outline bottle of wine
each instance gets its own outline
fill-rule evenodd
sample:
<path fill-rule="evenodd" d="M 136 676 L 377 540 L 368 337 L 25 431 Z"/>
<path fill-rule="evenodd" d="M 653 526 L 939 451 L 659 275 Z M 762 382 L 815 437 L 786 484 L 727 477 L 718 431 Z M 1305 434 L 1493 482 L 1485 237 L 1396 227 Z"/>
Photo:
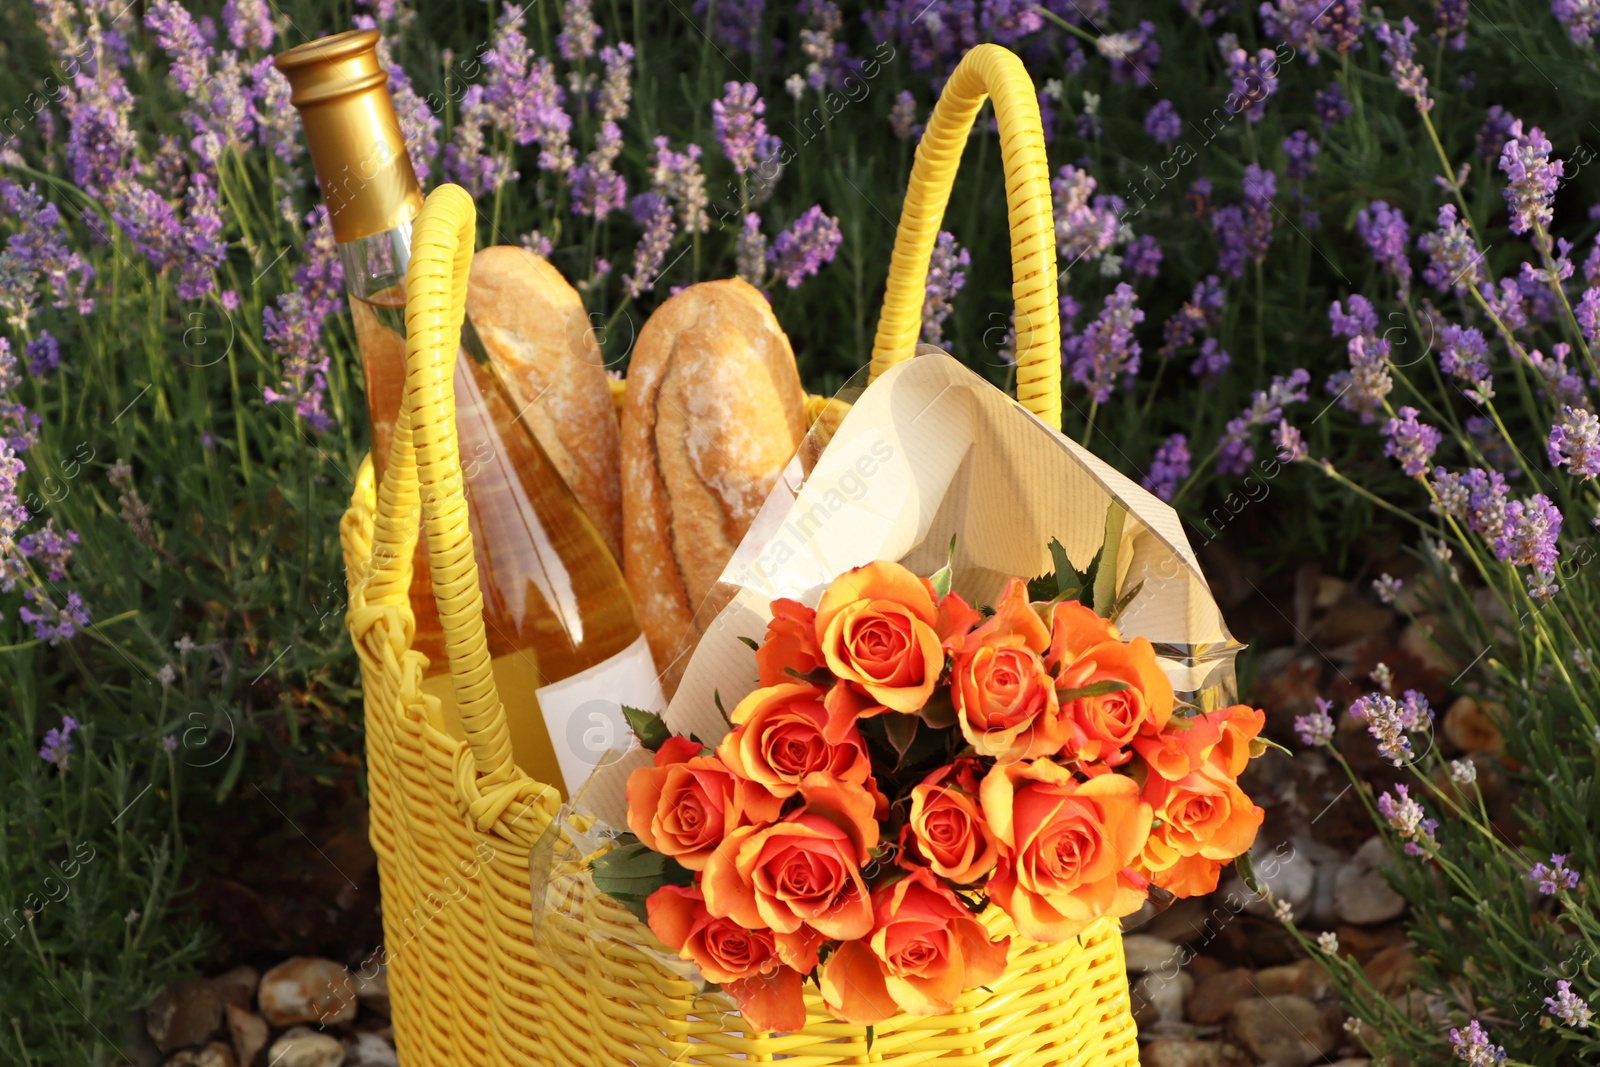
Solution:
<path fill-rule="evenodd" d="M 663 710 L 666 702 L 618 565 L 527 426 L 467 319 L 453 372 L 459 450 L 494 676 L 508 719 L 516 763 L 531 776 L 573 794 L 607 751 L 627 747 L 620 705 Z M 382 478 L 405 382 L 404 277 L 410 254 L 411 226 L 423 200 L 388 93 L 386 74 L 377 59 L 375 31 L 351 31 L 301 45 L 277 56 L 275 63 L 290 81 L 343 265 L 365 382 L 375 473 Z M 463 737 L 427 563 L 426 539 L 418 537 L 410 599 L 417 627 L 413 646 L 430 660 L 423 689 L 441 698 L 444 729 Z"/>

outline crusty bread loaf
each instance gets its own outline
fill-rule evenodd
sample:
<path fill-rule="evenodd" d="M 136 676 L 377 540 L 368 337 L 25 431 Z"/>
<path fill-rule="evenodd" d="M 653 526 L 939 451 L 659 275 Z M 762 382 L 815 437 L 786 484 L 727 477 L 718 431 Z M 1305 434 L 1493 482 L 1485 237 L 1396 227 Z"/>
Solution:
<path fill-rule="evenodd" d="M 733 279 L 695 284 L 661 304 L 641 330 L 629 364 L 622 419 L 622 468 L 625 574 L 667 694 L 674 692 L 685 665 L 683 654 L 696 640 L 694 613 L 709 592 L 805 434 L 804 397 L 791 348 L 763 295 L 744 281 Z"/>
<path fill-rule="evenodd" d="M 554 267 L 540 257 L 520 247 L 497 246 L 480 249 L 473 258 L 467 302 L 467 313 L 517 404 L 521 416 L 584 509 L 615 558 L 622 559 L 622 514 L 619 475 L 619 429 L 609 385 L 589 319 L 579 295 Z"/>

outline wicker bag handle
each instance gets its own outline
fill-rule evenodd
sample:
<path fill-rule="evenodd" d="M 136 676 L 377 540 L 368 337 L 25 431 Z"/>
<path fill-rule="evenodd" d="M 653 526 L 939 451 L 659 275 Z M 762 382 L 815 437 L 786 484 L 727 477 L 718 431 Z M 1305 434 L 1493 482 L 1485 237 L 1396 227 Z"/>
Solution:
<path fill-rule="evenodd" d="M 455 422 L 454 367 L 461 334 L 476 227 L 474 202 L 461 187 L 446 183 L 429 194 L 412 227 L 411 257 L 405 276 L 406 370 L 405 388 L 383 482 L 378 489 L 374 537 L 375 574 L 368 603 L 405 603 L 408 594 L 419 506 L 426 534 L 431 576 L 455 692 L 474 764 L 485 786 L 516 777 L 507 722 L 493 678 L 482 608 L 483 604 L 469 526 Z"/>
<path fill-rule="evenodd" d="M 1047 158 L 1035 88 L 1020 59 L 1013 52 L 992 43 L 970 49 L 955 69 L 934 108 L 917 150 L 896 236 L 883 307 L 872 352 L 871 378 L 913 354 L 919 337 L 928 266 L 968 134 L 986 97 L 993 99 L 1000 136 L 1011 239 L 1016 338 L 1017 396 L 1022 405 L 1054 429 L 1061 427 L 1060 334 L 1054 227 Z"/>

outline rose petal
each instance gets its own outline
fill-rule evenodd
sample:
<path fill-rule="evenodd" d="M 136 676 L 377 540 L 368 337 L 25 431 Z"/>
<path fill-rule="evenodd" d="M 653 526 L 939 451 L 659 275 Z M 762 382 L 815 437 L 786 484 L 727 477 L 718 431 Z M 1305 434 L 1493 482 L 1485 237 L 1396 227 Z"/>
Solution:
<path fill-rule="evenodd" d="M 899 1007 L 888 991 L 879 962 L 864 942 L 852 940 L 840 945 L 830 956 L 822 970 L 820 985 L 825 1004 L 832 1015 L 845 1022 L 858 1026 L 875 1025 L 897 1014 Z"/>

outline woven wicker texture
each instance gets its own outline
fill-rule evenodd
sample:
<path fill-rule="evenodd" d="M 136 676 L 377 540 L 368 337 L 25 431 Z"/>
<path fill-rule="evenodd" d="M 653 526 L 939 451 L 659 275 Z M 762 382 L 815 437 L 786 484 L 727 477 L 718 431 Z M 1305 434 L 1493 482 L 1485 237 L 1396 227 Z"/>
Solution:
<path fill-rule="evenodd" d="M 1009 970 L 992 988 L 966 992 L 948 1017 L 899 1017 L 878 1027 L 869 1052 L 864 1030 L 831 1021 L 814 993 L 808 994 L 809 1026 L 795 1035 L 748 1035 L 720 994 L 702 994 L 641 924 L 565 861 L 552 873 L 549 908 L 535 931 L 530 857 L 560 806 L 557 791 L 531 780 L 512 764 L 505 717 L 491 676 L 455 436 L 452 380 L 474 234 L 473 204 L 457 186 L 433 192 L 415 225 L 407 282 L 407 381 L 385 480 L 375 486 L 370 463 L 364 464 L 340 531 L 350 593 L 347 621 L 363 677 L 373 843 L 378 855 L 395 1038 L 403 1067 L 598 1067 L 785 1063 L 800 1067 L 874 1063 L 955 1067 L 1133 1067 L 1138 1061 L 1120 937 L 1113 922 L 1098 922 L 1075 941 L 1049 947 L 1014 938 Z M 1033 88 L 1019 60 L 1004 49 L 985 44 L 965 57 L 944 91 L 916 157 L 873 357 L 875 371 L 913 354 L 927 262 L 966 134 L 987 92 L 995 98 L 1004 149 L 1018 308 L 1019 397 L 1041 419 L 1059 425 L 1059 374 L 1053 234 L 1043 146 Z M 410 648 L 415 626 L 406 597 L 420 509 L 453 679 L 469 741 L 457 742 L 433 724 L 420 684 L 426 659 Z M 1006 918 L 992 908 L 984 921 L 1005 933 Z M 812 420 L 828 412 L 827 402 L 811 401 Z"/>

